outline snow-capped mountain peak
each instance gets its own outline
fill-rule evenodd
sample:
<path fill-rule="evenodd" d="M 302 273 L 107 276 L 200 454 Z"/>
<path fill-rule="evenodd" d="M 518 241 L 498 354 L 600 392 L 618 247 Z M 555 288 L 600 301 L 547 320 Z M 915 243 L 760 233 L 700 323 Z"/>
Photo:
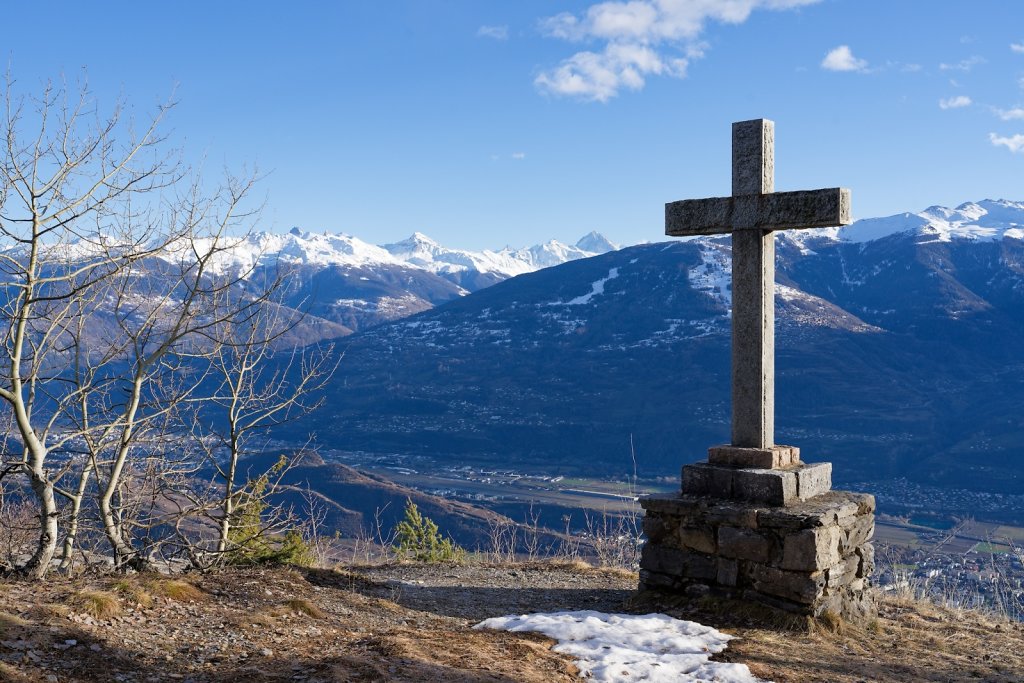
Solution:
<path fill-rule="evenodd" d="M 603 235 L 595 231 L 592 231 L 581 238 L 576 242 L 575 247 L 584 251 L 596 254 L 601 254 L 613 251 L 618 250 L 619 246 L 609 240 Z"/>
<path fill-rule="evenodd" d="M 474 272 L 502 279 L 613 250 L 617 247 L 596 232 L 583 237 L 575 247 L 553 240 L 527 248 L 515 248 L 508 246 L 498 251 L 486 250 L 477 252 L 445 247 L 422 233 L 415 232 L 411 237 L 396 243 L 382 245 L 391 255 L 413 266 L 426 269 L 450 279 L 457 278 L 461 285 L 467 273 Z M 581 244 L 594 247 L 586 250 Z"/>
<path fill-rule="evenodd" d="M 1024 202 L 985 199 L 977 202 L 968 202 L 953 208 L 933 206 L 917 213 L 906 213 L 880 218 L 864 219 L 838 231 L 839 238 L 847 241 L 866 242 L 904 232 L 914 232 L 929 241 L 975 240 L 980 241 L 989 241 L 1007 238 L 1024 239 Z"/>
<path fill-rule="evenodd" d="M 400 260 L 416 262 L 418 266 L 433 261 L 436 256 L 448 250 L 426 235 L 418 231 L 413 233 L 410 237 L 395 243 L 381 245 L 382 248 Z"/>
<path fill-rule="evenodd" d="M 199 239 L 195 245 L 200 251 L 218 249 L 211 265 L 213 272 L 245 273 L 257 267 L 277 263 L 297 265 L 359 267 L 388 266 L 401 266 L 406 264 L 383 249 L 346 234 L 314 233 L 306 232 L 296 227 L 286 233 L 256 232 L 241 238 L 224 237 L 217 239 Z M 190 255 L 192 246 L 184 244 L 178 245 L 169 245 L 162 257 L 169 260 L 173 260 Z"/>

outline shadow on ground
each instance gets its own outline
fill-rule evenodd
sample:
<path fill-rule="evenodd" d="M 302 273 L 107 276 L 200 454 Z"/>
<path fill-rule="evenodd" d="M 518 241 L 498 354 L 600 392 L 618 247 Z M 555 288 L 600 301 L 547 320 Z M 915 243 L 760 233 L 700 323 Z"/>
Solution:
<path fill-rule="evenodd" d="M 389 600 L 408 609 L 477 622 L 490 617 L 538 612 L 589 610 L 605 612 L 636 611 L 630 609 L 629 602 L 636 594 L 634 590 L 604 588 L 570 587 L 479 586 L 456 583 L 452 585 L 433 585 L 405 580 L 376 581 L 358 574 L 341 574 L 329 571 L 311 570 L 306 573 L 307 580 L 314 585 L 352 590 L 367 596 Z"/>

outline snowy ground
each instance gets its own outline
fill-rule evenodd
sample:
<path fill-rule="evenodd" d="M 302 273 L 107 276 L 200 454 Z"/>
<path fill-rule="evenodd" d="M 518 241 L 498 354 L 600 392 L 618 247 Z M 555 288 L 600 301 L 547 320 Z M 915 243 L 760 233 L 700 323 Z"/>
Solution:
<path fill-rule="evenodd" d="M 574 657 L 581 675 L 595 681 L 707 682 L 730 683 L 765 683 L 752 675 L 745 664 L 709 662 L 711 656 L 724 650 L 732 636 L 694 622 L 678 620 L 662 614 L 634 615 L 612 614 L 590 611 L 575 611 L 499 617 L 485 620 L 475 627 L 501 630 L 538 632 L 559 641 L 553 650 Z"/>

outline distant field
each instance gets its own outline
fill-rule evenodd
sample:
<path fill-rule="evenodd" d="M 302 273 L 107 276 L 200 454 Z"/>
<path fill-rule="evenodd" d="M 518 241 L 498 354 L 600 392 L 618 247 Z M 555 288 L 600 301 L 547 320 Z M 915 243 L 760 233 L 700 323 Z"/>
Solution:
<path fill-rule="evenodd" d="M 1024 528 L 1006 525 L 998 525 L 974 521 L 960 524 L 946 532 L 918 525 L 906 523 L 890 519 L 881 519 L 876 522 L 875 541 L 891 545 L 926 550 L 940 550 L 947 553 L 964 554 L 970 551 L 987 553 L 992 552 L 1007 552 L 1009 548 L 1006 539 L 1015 544 L 1024 544 Z"/>
<path fill-rule="evenodd" d="M 381 474 L 398 483 L 428 492 L 442 492 L 446 496 L 455 496 L 506 515 L 519 522 L 536 518 L 542 526 L 559 531 L 566 527 L 565 517 L 572 517 L 572 527 L 578 529 L 585 528 L 590 520 L 600 520 L 606 516 L 633 515 L 639 511 L 639 506 L 632 499 L 636 496 L 675 490 L 677 486 L 661 485 L 649 481 L 634 485 L 629 482 L 596 478 L 564 477 L 556 481 L 548 478 L 497 473 L 487 476 L 476 472 L 471 478 L 450 473 L 427 473 L 420 471 L 363 465 L 364 470 Z"/>
<path fill-rule="evenodd" d="M 571 517 L 571 528 L 585 528 L 595 520 L 622 515 L 633 516 L 640 512 L 633 496 L 676 491 L 678 486 L 648 480 L 635 485 L 627 481 L 574 476 L 558 478 L 534 476 L 509 472 L 477 471 L 469 473 L 431 471 L 421 465 L 416 469 L 362 465 L 364 470 L 377 472 L 397 482 L 420 490 L 463 499 L 504 514 L 517 521 L 536 520 L 542 527 L 562 531 Z M 1012 544 L 1024 545 L 1024 527 L 995 524 L 970 520 L 963 522 L 950 518 L 930 518 L 907 521 L 881 514 L 876 522 L 875 541 L 892 546 L 961 555 L 970 552 L 1007 552 L 1007 538 Z"/>
<path fill-rule="evenodd" d="M 876 522 L 875 537 L 876 542 L 882 542 L 891 545 L 913 548 L 922 547 L 922 542 L 917 532 L 906 526 L 898 525 L 893 523 L 880 521 Z"/>
<path fill-rule="evenodd" d="M 1024 527 L 1018 527 L 1002 525 L 995 528 L 991 533 L 992 537 L 997 540 L 1001 540 L 1008 539 L 1016 544 L 1024 544 Z"/>
<path fill-rule="evenodd" d="M 1001 545 L 988 543 L 979 543 L 974 546 L 973 551 L 980 553 L 985 553 L 996 554 L 1009 552 L 1009 547 L 1005 545 Z"/>
<path fill-rule="evenodd" d="M 940 547 L 945 552 L 958 555 L 965 554 L 975 549 L 979 544 L 976 539 L 957 536 L 952 539 Z"/>

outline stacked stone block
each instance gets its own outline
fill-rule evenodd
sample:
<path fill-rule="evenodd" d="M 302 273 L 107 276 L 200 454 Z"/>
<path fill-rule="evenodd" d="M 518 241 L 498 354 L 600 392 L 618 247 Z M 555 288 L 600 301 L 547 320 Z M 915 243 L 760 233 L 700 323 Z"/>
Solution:
<path fill-rule="evenodd" d="M 709 595 L 757 602 L 780 611 L 816 617 L 828 610 L 855 622 L 876 614 L 869 581 L 874 568 L 873 536 L 875 503 L 873 495 L 830 491 L 830 464 L 806 465 L 800 462 L 797 448 L 785 464 L 775 462 L 777 469 L 739 467 L 750 459 L 733 461 L 732 466 L 706 463 L 684 466 L 682 494 L 649 496 L 640 500 L 645 510 L 644 531 L 647 538 L 641 561 L 640 589 L 682 592 L 695 597 Z M 710 460 L 722 462 L 722 456 L 712 456 Z"/>

